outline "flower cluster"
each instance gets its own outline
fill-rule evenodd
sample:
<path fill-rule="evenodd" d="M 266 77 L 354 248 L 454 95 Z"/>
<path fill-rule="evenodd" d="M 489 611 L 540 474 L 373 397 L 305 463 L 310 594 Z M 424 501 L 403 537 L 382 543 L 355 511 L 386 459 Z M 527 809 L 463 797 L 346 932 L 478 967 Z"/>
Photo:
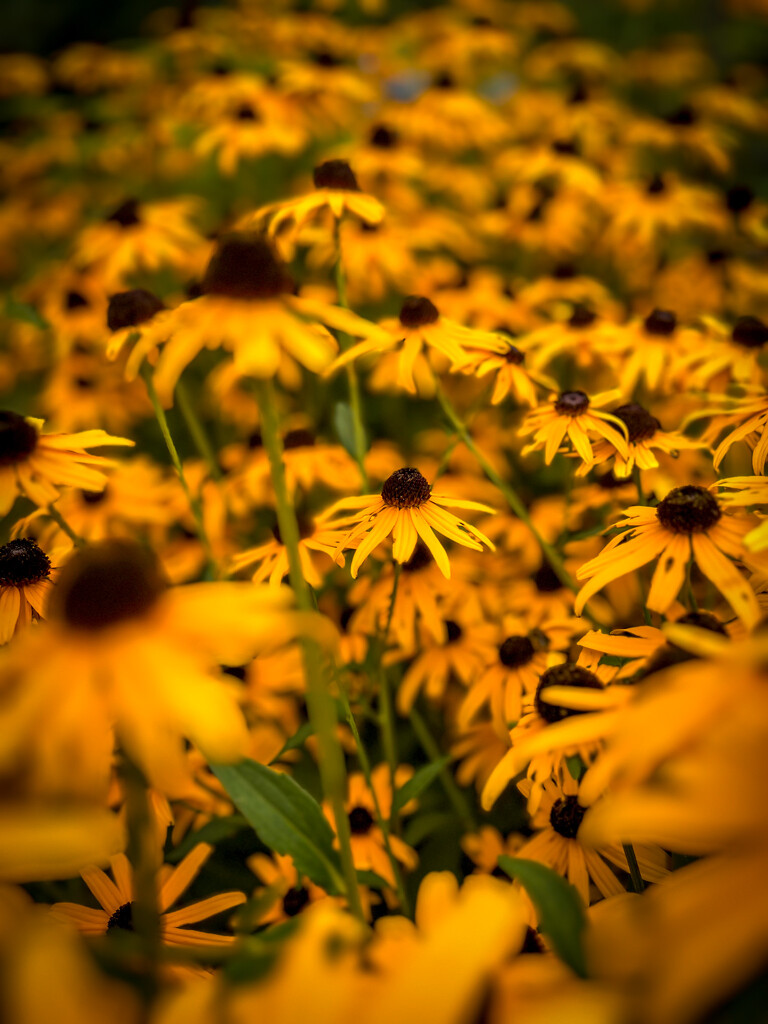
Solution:
<path fill-rule="evenodd" d="M 656 4 L 604 1 L 605 31 L 579 4 L 457 0 L 430 6 L 250 1 L 156 13 L 150 38 L 130 46 L 75 43 L 48 60 L 21 53 L 1 55 L 0 272 L 7 290 L 0 349 L 0 941 L 6 984 L 0 1004 L 9 1020 L 148 1021 L 423 1021 L 439 1024 L 583 1019 L 602 1024 L 668 1024 L 761 1019 L 768 948 L 766 622 L 768 611 L 768 197 L 756 156 L 768 137 L 767 82 L 758 54 L 768 15 L 764 0 L 723 0 L 717 55 L 690 3 L 664 13 L 675 30 L 659 37 Z"/>

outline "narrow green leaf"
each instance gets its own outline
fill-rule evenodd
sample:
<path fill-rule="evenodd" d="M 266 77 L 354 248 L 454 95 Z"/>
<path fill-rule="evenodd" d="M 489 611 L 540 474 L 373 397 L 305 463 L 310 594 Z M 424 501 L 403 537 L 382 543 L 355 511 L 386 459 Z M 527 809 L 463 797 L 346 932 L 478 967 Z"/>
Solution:
<path fill-rule="evenodd" d="M 397 813 L 411 800 L 419 796 L 423 791 L 427 789 L 451 760 L 451 756 L 445 756 L 418 769 L 410 779 L 400 789 L 396 791 L 393 803 L 393 814 Z"/>
<path fill-rule="evenodd" d="M 49 325 L 36 308 L 30 304 L 8 296 L 6 302 L 6 316 L 12 319 L 31 324 L 36 327 L 43 329 L 47 328 Z"/>
<path fill-rule="evenodd" d="M 380 890 L 387 888 L 391 888 L 391 883 L 387 881 L 375 872 L 367 870 L 359 870 L 356 872 L 359 883 Z"/>
<path fill-rule="evenodd" d="M 576 889 L 553 870 L 535 861 L 501 855 L 498 864 L 511 878 L 516 879 L 523 885 L 534 904 L 538 917 L 540 930 L 547 935 L 559 957 L 582 978 L 587 977 L 586 962 L 581 936 L 586 923 L 585 911 Z"/>
<path fill-rule="evenodd" d="M 249 825 L 242 815 L 233 815 L 228 817 L 214 818 L 199 829 L 188 834 L 177 847 L 168 852 L 165 859 L 170 863 L 177 863 L 192 849 L 200 843 L 205 842 L 215 845 L 221 840 L 230 837 Z"/>
<path fill-rule="evenodd" d="M 586 770 L 586 767 L 581 757 L 577 754 L 565 758 L 566 765 L 570 774 L 574 780 L 579 781 Z"/>
<path fill-rule="evenodd" d="M 356 454 L 354 424 L 351 408 L 348 403 L 339 402 L 335 404 L 333 412 L 333 420 L 334 428 L 341 444 L 350 455 L 354 458 Z"/>
<path fill-rule="evenodd" d="M 334 834 L 318 803 L 290 777 L 250 760 L 245 760 L 236 765 L 213 765 L 212 769 L 237 807 L 254 829 L 263 843 L 276 852 L 292 858 L 300 874 L 305 875 L 329 893 L 342 895 L 344 886 L 339 855 L 333 846 Z"/>
<path fill-rule="evenodd" d="M 292 737 L 288 739 L 281 749 L 270 762 L 271 765 L 280 760 L 283 755 L 289 751 L 301 747 L 309 736 L 313 735 L 314 731 L 311 722 L 305 722 Z"/>

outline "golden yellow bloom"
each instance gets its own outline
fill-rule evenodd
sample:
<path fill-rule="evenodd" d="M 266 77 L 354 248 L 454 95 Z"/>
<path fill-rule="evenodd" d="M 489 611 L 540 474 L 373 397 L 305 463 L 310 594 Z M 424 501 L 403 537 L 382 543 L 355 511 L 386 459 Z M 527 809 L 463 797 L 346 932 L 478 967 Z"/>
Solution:
<path fill-rule="evenodd" d="M 0 547 L 0 644 L 6 644 L 16 632 L 30 625 L 32 621 L 45 617 L 47 602 L 50 593 L 52 568 L 50 560 L 43 550 L 31 539 L 16 539 Z"/>
<path fill-rule="evenodd" d="M 385 481 L 380 495 L 367 495 L 340 499 L 325 515 L 328 526 L 351 527 L 339 543 L 337 550 L 357 545 L 351 565 L 351 575 L 355 578 L 361 564 L 388 535 L 394 536 L 393 557 L 397 562 L 405 562 L 413 555 L 419 537 L 432 554 L 445 577 L 450 577 L 450 564 L 445 550 L 436 535 L 435 531 L 464 546 L 480 551 L 483 543 L 493 551 L 494 545 L 478 529 L 445 510 L 444 506 L 487 512 L 494 510 L 479 503 L 432 493 L 431 486 L 416 468 L 403 468 L 395 472 Z M 334 519 L 335 514 L 349 509 L 358 510 L 340 519 Z"/>
<path fill-rule="evenodd" d="M 574 453 L 590 467 L 595 460 L 589 433 L 600 435 L 621 457 L 628 457 L 627 429 L 624 423 L 613 414 L 603 411 L 594 411 L 619 397 L 617 391 L 603 392 L 591 398 L 582 391 L 566 391 L 558 397 L 553 394 L 549 396 L 550 403 L 533 409 L 527 416 L 519 432 L 521 435 L 534 434 L 533 440 L 522 449 L 521 455 L 544 449 L 545 461 L 548 466 L 558 451 L 570 451 L 559 447 L 566 438 L 570 441 Z"/>
<path fill-rule="evenodd" d="M 248 866 L 264 885 L 255 890 L 254 896 L 257 900 L 271 890 L 274 894 L 274 901 L 260 917 L 258 923 L 262 925 L 285 922 L 300 914 L 307 906 L 325 900 L 332 899 L 323 890 L 309 879 L 299 875 L 292 859 L 288 855 L 256 853 L 247 858 Z"/>
<path fill-rule="evenodd" d="M 23 416 L 4 410 L 0 415 L 0 514 L 4 515 L 10 510 L 17 496 L 25 496 L 38 505 L 45 506 L 58 499 L 60 486 L 73 486 L 92 491 L 102 490 L 107 480 L 104 470 L 115 465 L 112 460 L 89 454 L 87 448 L 107 445 L 133 446 L 133 440 L 111 436 L 99 429 L 72 434 L 58 433 L 42 434 L 43 420 Z"/>

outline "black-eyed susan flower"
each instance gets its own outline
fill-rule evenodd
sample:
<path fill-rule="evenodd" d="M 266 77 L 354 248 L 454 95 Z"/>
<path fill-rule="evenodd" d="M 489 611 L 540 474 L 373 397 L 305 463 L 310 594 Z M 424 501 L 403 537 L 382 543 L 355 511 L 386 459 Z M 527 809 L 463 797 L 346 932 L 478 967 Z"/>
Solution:
<path fill-rule="evenodd" d="M 111 436 L 99 429 L 89 430 L 74 434 L 42 432 L 43 420 L 4 411 L 0 413 L 0 514 L 6 515 L 19 495 L 25 496 L 37 505 L 44 506 L 57 500 L 60 487 L 69 485 L 93 491 L 102 490 L 107 480 L 104 470 L 116 465 L 113 460 L 89 454 L 85 449 L 101 446 L 133 446 L 133 440 Z"/>
<path fill-rule="evenodd" d="M 321 624 L 318 615 L 292 613 L 290 592 L 239 583 L 205 583 L 169 589 L 151 552 L 134 542 L 113 540 L 84 548 L 67 561 L 51 594 L 47 622 L 17 640 L 4 667 L 12 680 L 24 682 L 3 705 L 2 714 L 15 748 L 35 745 L 30 729 L 45 743 L 36 763 L 41 774 L 58 771 L 65 755 L 72 777 L 86 776 L 92 788 L 109 777 L 114 739 L 143 770 L 152 786 L 168 796 L 195 793 L 185 753 L 185 739 L 192 741 L 211 761 L 236 761 L 248 747 L 248 731 L 238 704 L 238 690 L 226 683 L 217 666 L 244 664 L 260 649 L 274 648 L 294 637 L 297 629 Z M 61 679 L 66 677 L 70 684 L 62 691 Z M 323 627 L 313 635 L 322 642 Z"/>
<path fill-rule="evenodd" d="M 614 409 L 612 414 L 624 424 L 627 434 L 627 455 L 623 456 L 613 445 L 602 439 L 594 445 L 594 460 L 597 464 L 613 459 L 612 471 L 618 479 L 629 477 L 636 465 L 639 470 L 653 469 L 660 466 L 654 450 L 662 452 L 675 457 L 680 450 L 706 447 L 703 442 L 691 439 L 678 432 L 668 432 L 663 429 L 660 421 L 639 403 L 628 403 Z M 585 475 L 589 470 L 591 465 L 583 464 L 577 470 L 577 475 Z"/>
<path fill-rule="evenodd" d="M 720 442 L 714 452 L 713 465 L 716 471 L 726 455 L 733 445 L 740 441 L 745 441 L 752 450 L 752 467 L 755 474 L 763 474 L 768 455 L 768 397 L 761 391 L 746 396 L 738 401 L 729 409 L 705 411 L 694 415 L 698 418 L 702 416 L 715 416 L 710 428 L 704 433 L 704 438 L 717 437 L 725 426 L 737 424 Z"/>
<path fill-rule="evenodd" d="M 551 378 L 526 366 L 526 350 L 524 345 L 517 345 L 510 342 L 505 352 L 481 350 L 472 350 L 468 352 L 464 362 L 455 368 L 462 372 L 473 375 L 481 379 L 491 374 L 495 374 L 494 384 L 491 400 L 492 405 L 500 404 L 507 396 L 511 396 L 518 404 L 533 407 L 538 403 L 537 386 L 551 390 L 557 385 Z"/>
<path fill-rule="evenodd" d="M 164 309 L 163 303 L 152 293 L 144 289 L 138 288 L 116 293 L 110 296 L 107 309 L 106 322 L 111 334 L 107 346 L 107 357 L 113 361 L 131 340 L 138 340 L 141 334 L 142 325 L 148 325 L 156 315 Z"/>
<path fill-rule="evenodd" d="M 280 367 L 282 354 L 285 350 L 302 365 L 316 373 L 327 368 L 338 348 L 335 338 L 321 324 L 326 324 L 356 337 L 382 337 L 381 330 L 348 310 L 293 295 L 293 281 L 264 236 L 240 233 L 224 236 L 210 261 L 202 283 L 203 295 L 155 317 L 134 348 L 126 368 L 129 375 L 135 374 L 143 358 L 165 341 L 155 374 L 155 384 L 160 398 L 169 405 L 175 385 L 181 373 L 202 349 L 222 347 L 233 353 L 235 367 L 240 374 L 261 378 L 273 377 Z"/>
<path fill-rule="evenodd" d="M 308 584 L 314 588 L 322 587 L 325 576 L 331 568 L 334 560 L 343 565 L 343 555 L 337 552 L 338 533 L 321 523 L 305 516 L 299 518 L 299 552 L 303 575 Z M 230 571 L 234 573 L 253 566 L 252 581 L 257 584 L 267 582 L 273 586 L 279 586 L 289 574 L 288 553 L 280 534 L 279 527 L 275 524 L 272 538 L 261 544 L 238 553 L 230 562 Z M 329 556 L 322 560 L 315 558 L 318 554 Z"/>
<path fill-rule="evenodd" d="M 631 395 L 640 383 L 644 382 L 652 392 L 673 393 L 684 367 L 684 357 L 701 342 L 701 332 L 691 327 L 680 326 L 675 311 L 655 309 L 645 317 L 632 320 L 614 337 L 614 358 L 623 357 L 619 372 L 619 387 L 624 394 Z"/>
<path fill-rule="evenodd" d="M 742 515 L 724 515 L 720 502 L 711 490 L 691 484 L 673 489 L 656 507 L 634 506 L 625 510 L 625 518 L 616 524 L 622 532 L 613 538 L 598 556 L 583 565 L 577 572 L 577 578 L 587 581 L 576 597 L 575 610 L 578 615 L 588 599 L 610 582 L 658 558 L 646 604 L 649 609 L 665 613 L 683 586 L 689 563 L 693 562 L 724 596 L 747 627 L 754 625 L 761 616 L 757 599 L 747 580 L 731 559 L 746 560 L 749 555 L 742 538 L 756 525 L 753 517 Z"/>
<path fill-rule="evenodd" d="M 418 393 L 413 371 L 417 358 L 433 350 L 447 358 L 451 364 L 459 365 L 466 361 L 468 355 L 467 348 L 473 346 L 499 352 L 509 351 L 508 340 L 503 336 L 462 326 L 442 316 L 433 302 L 425 296 L 411 295 L 404 300 L 398 318 L 381 321 L 379 335 L 359 343 L 337 358 L 328 371 L 330 373 L 364 355 L 397 349 L 399 353 L 397 375 L 398 386 L 412 394 Z"/>
<path fill-rule="evenodd" d="M 328 525 L 347 529 L 338 546 L 338 550 L 357 545 L 350 569 L 354 579 L 363 562 L 390 533 L 394 541 L 392 555 L 396 562 L 405 563 L 413 554 L 419 539 L 426 545 L 446 578 L 450 577 L 450 565 L 447 553 L 436 535 L 438 533 L 466 547 L 481 551 L 483 543 L 493 551 L 494 545 L 475 527 L 445 510 L 451 507 L 490 513 L 493 509 L 479 503 L 432 493 L 431 485 L 416 468 L 406 467 L 396 471 L 385 481 L 380 494 L 340 499 L 324 516 Z M 356 511 L 341 518 L 335 518 L 337 514 L 351 509 Z"/>
<path fill-rule="evenodd" d="M 223 176 L 230 177 L 235 174 L 242 160 L 252 160 L 266 154 L 276 153 L 285 156 L 293 156 L 302 150 L 308 140 L 308 130 L 294 117 L 291 121 L 287 117 L 286 103 L 265 90 L 260 93 L 257 101 L 244 100 L 232 105 L 227 111 L 218 111 L 212 124 L 206 126 L 196 140 L 194 146 L 195 153 L 203 159 L 215 153 L 218 169 Z"/>
<path fill-rule="evenodd" d="M 271 204 L 242 219 L 239 226 L 247 231 L 255 227 L 266 230 L 268 237 L 275 239 L 296 233 L 307 223 L 328 211 L 337 222 L 346 214 L 351 214 L 368 224 L 378 224 L 384 217 L 384 208 L 376 198 L 361 191 L 354 172 L 348 163 L 342 160 L 329 160 L 316 167 L 313 173 L 315 191 L 304 196 Z"/>
<path fill-rule="evenodd" d="M 522 449 L 522 456 L 543 449 L 546 465 L 550 464 L 566 438 L 572 447 L 563 449 L 573 453 L 590 467 L 594 462 L 594 453 L 590 437 L 596 434 L 610 445 L 624 458 L 628 457 L 627 433 L 625 424 L 614 415 L 600 409 L 618 397 L 618 391 L 603 392 L 590 398 L 584 391 L 564 391 L 558 396 L 550 395 L 548 403 L 539 406 L 528 413 L 519 431 L 522 436 L 533 434 L 533 440 Z"/>
<path fill-rule="evenodd" d="M 244 903 L 247 897 L 241 892 L 230 892 L 218 894 L 176 910 L 170 909 L 194 880 L 214 849 L 209 844 L 200 843 L 175 866 L 166 865 L 161 869 L 158 896 L 161 941 L 168 946 L 225 946 L 234 941 L 234 937 L 185 927 Z M 66 902 L 54 904 L 51 910 L 53 916 L 74 925 L 85 935 L 101 935 L 116 929 L 134 931 L 133 910 L 135 899 L 133 871 L 126 855 L 118 854 L 109 860 L 113 878 L 96 866 L 81 870 L 81 877 L 100 904 L 99 909 Z"/>
<path fill-rule="evenodd" d="M 0 548 L 0 644 L 6 644 L 18 630 L 30 625 L 32 621 L 45 617 L 47 604 L 52 582 L 52 566 L 49 556 L 31 539 L 22 538 L 11 541 Z"/>
<path fill-rule="evenodd" d="M 299 873 L 291 857 L 275 853 L 271 856 L 261 853 L 255 853 L 247 859 L 247 865 L 263 884 L 256 889 L 254 895 L 257 899 L 268 891 L 274 892 L 274 901 L 260 917 L 258 923 L 264 925 L 279 923 L 290 920 L 302 912 L 306 907 L 319 901 L 330 899 L 321 888 Z"/>

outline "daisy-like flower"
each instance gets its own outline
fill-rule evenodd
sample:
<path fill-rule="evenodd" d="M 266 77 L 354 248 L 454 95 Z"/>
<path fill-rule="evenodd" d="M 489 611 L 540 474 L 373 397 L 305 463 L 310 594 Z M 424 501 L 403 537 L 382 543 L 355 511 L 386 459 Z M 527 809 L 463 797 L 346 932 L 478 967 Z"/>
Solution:
<path fill-rule="evenodd" d="M 142 330 L 141 325 L 148 325 L 158 313 L 164 309 L 163 303 L 149 291 L 139 288 L 117 293 L 110 296 L 107 312 L 107 325 L 111 333 L 107 348 L 107 357 L 113 361 L 131 340 L 137 340 Z"/>
<path fill-rule="evenodd" d="M 739 424 L 720 442 L 714 453 L 713 466 L 716 471 L 732 446 L 739 441 L 745 441 L 752 450 L 752 462 L 753 472 L 757 475 L 763 473 L 768 459 L 768 397 L 763 394 L 744 396 L 733 409 L 718 411 L 705 411 L 702 415 L 715 415 L 721 413 L 704 435 L 718 435 L 724 425 L 735 423 Z"/>
<path fill-rule="evenodd" d="M 616 334 L 612 356 L 620 361 L 619 386 L 622 393 L 630 395 L 642 380 L 651 391 L 660 391 L 671 395 L 684 366 L 682 360 L 693 347 L 701 345 L 702 336 L 698 330 L 679 326 L 677 316 L 673 311 L 654 309 L 647 317 L 632 321 Z"/>
<path fill-rule="evenodd" d="M 315 589 L 322 587 L 327 571 L 333 566 L 331 561 L 323 560 L 325 564 L 320 566 L 314 557 L 318 554 L 323 554 L 343 565 L 345 559 L 337 550 L 338 533 L 322 523 L 299 516 L 299 552 L 303 575 L 308 584 Z M 272 539 L 238 554 L 231 560 L 230 569 L 233 573 L 247 567 L 256 566 L 251 578 L 254 583 L 268 582 L 272 586 L 279 586 L 289 572 L 288 552 L 282 541 L 278 525 L 274 525 Z"/>
<path fill-rule="evenodd" d="M 613 458 L 612 471 L 618 479 L 630 477 L 634 467 L 643 470 L 656 468 L 660 465 L 653 449 L 675 457 L 679 450 L 707 447 L 703 442 L 690 439 L 681 433 L 664 431 L 659 420 L 638 403 L 628 403 L 613 410 L 613 415 L 623 423 L 627 432 L 627 456 L 622 455 L 609 441 L 601 440 L 594 445 L 594 462 L 601 463 Z M 589 472 L 591 465 L 584 463 L 576 471 L 576 475 L 584 475 Z"/>
<path fill-rule="evenodd" d="M 254 896 L 257 900 L 271 890 L 274 894 L 275 900 L 258 919 L 259 925 L 282 923 L 291 919 L 299 914 L 308 906 L 319 901 L 329 899 L 327 893 L 309 879 L 300 875 L 291 857 L 285 855 L 256 853 L 247 858 L 248 866 L 264 885 L 255 890 Z"/>
<path fill-rule="evenodd" d="M 375 225 L 382 221 L 385 212 L 383 207 L 377 199 L 361 191 L 354 172 L 348 163 L 342 160 L 329 160 L 316 167 L 313 172 L 315 191 L 305 196 L 270 204 L 243 218 L 239 225 L 243 230 L 265 229 L 268 237 L 275 240 L 286 235 L 292 238 L 304 226 L 328 211 L 338 221 L 346 214 L 352 214 L 366 223 Z"/>
<path fill-rule="evenodd" d="M 349 349 L 328 368 L 330 373 L 366 354 L 385 352 L 394 349 L 399 349 L 397 380 L 400 387 L 414 395 L 418 391 L 413 368 L 419 357 L 432 349 L 448 358 L 454 366 L 466 362 L 468 355 L 467 348 L 472 346 L 502 353 L 509 351 L 509 341 L 503 336 L 462 326 L 442 316 L 432 301 L 424 296 L 411 295 L 405 299 L 398 318 L 381 321 L 382 335 L 361 342 Z"/>
<path fill-rule="evenodd" d="M 241 102 L 233 109 L 218 113 L 213 124 L 205 128 L 195 142 L 194 149 L 196 154 L 204 158 L 217 151 L 217 164 L 221 174 L 230 177 L 235 174 L 241 160 L 256 158 L 268 153 L 278 153 L 284 156 L 291 156 L 301 151 L 307 141 L 308 131 L 303 125 L 286 119 L 285 103 L 279 104 L 265 92 L 257 102 Z"/>
<path fill-rule="evenodd" d="M 598 556 L 584 564 L 576 574 L 578 579 L 587 580 L 577 596 L 573 610 L 579 615 L 588 599 L 608 583 L 658 558 L 646 604 L 650 610 L 665 613 L 672 604 L 683 585 L 688 565 L 692 560 L 723 595 L 748 629 L 760 619 L 760 608 L 756 597 L 748 582 L 731 561 L 748 559 L 749 554 L 742 539 L 755 525 L 754 517 L 734 514 L 724 516 L 721 504 L 711 491 L 695 485 L 674 488 L 656 507 L 633 506 L 624 511 L 625 518 L 615 525 L 623 531 L 613 538 Z"/>
<path fill-rule="evenodd" d="M 129 198 L 100 223 L 85 227 L 76 241 L 74 259 L 79 266 L 94 266 L 94 270 L 101 274 L 107 289 L 115 290 L 125 286 L 129 277 L 137 272 L 154 272 L 166 266 L 190 274 L 195 268 L 194 256 L 206 248 L 205 240 L 191 223 L 191 218 L 199 205 L 199 199 L 187 198 L 141 203 L 134 198 Z"/>
<path fill-rule="evenodd" d="M 382 486 L 381 493 L 340 499 L 324 516 L 327 523 L 338 528 L 351 527 L 339 543 L 337 550 L 358 545 L 351 564 L 351 575 L 355 578 L 363 562 L 390 533 L 393 538 L 393 558 L 402 564 L 412 557 L 419 537 L 432 554 L 445 578 L 450 578 L 450 565 L 447 553 L 438 538 L 436 532 L 468 548 L 481 552 L 483 543 L 494 551 L 493 543 L 476 528 L 446 510 L 451 507 L 490 513 L 494 510 L 479 503 L 433 493 L 431 486 L 418 469 L 407 467 L 393 472 Z M 334 515 L 351 509 L 355 511 L 341 519 L 334 520 Z"/>
<path fill-rule="evenodd" d="M 566 438 L 571 442 L 573 453 L 589 466 L 594 463 L 595 458 L 589 434 L 598 435 L 625 459 L 629 455 L 626 425 L 615 415 L 601 410 L 601 407 L 616 399 L 619 393 L 615 390 L 604 392 L 590 398 L 585 392 L 576 390 L 549 396 L 549 402 L 534 409 L 528 414 L 519 431 L 522 436 L 533 434 L 533 440 L 522 449 L 521 455 L 525 456 L 533 451 L 544 450 L 546 465 L 550 464 Z"/>
<path fill-rule="evenodd" d="M 466 360 L 455 368 L 464 373 L 471 374 L 481 379 L 491 373 L 495 374 L 494 388 L 491 397 L 491 403 L 495 405 L 500 404 L 510 393 L 519 404 L 534 407 L 538 401 L 536 390 L 537 385 L 552 391 L 556 386 L 555 381 L 545 375 L 525 367 L 525 347 L 510 343 L 504 352 L 482 350 L 472 351 L 467 354 Z"/>
<path fill-rule="evenodd" d="M 14 737 L 10 745 L 20 751 L 33 746 L 38 773 L 56 777 L 65 758 L 71 778 L 86 780 L 92 789 L 109 777 L 114 740 L 142 768 L 152 786 L 170 797 L 195 795 L 184 744 L 188 739 L 212 761 L 232 762 L 248 749 L 248 731 L 238 703 L 240 689 L 226 683 L 217 666 L 245 664 L 259 650 L 276 648 L 307 628 L 321 644 L 329 636 L 318 615 L 291 611 L 291 593 L 245 583 L 203 583 L 169 589 L 151 552 L 132 542 L 113 540 L 79 550 L 65 565 L 51 594 L 47 622 L 17 639 L 2 667 L 7 695 L 1 712 L 3 735 Z M 61 678 L 69 683 L 62 691 Z"/>
<path fill-rule="evenodd" d="M 155 384 L 161 400 L 170 405 L 174 387 L 181 373 L 202 349 L 222 347 L 233 353 L 235 369 L 241 374 L 261 378 L 272 378 L 280 368 L 282 352 L 286 351 L 310 371 L 318 373 L 329 365 L 339 346 L 321 322 L 356 337 L 384 337 L 381 330 L 348 310 L 293 295 L 292 281 L 267 240 L 261 235 L 237 233 L 222 238 L 208 266 L 202 284 L 202 296 L 183 303 L 174 310 L 157 315 L 135 346 L 127 365 L 127 376 L 135 375 L 143 358 L 165 341 L 155 375 Z"/>
<path fill-rule="evenodd" d="M 119 446 L 134 446 L 132 440 L 112 436 L 99 429 L 70 434 L 60 433 L 42 434 L 43 420 L 19 415 L 9 411 L 1 411 L 0 416 L 0 515 L 6 515 L 19 495 L 24 496 L 39 506 L 45 506 L 57 500 L 60 486 L 73 486 L 92 491 L 102 490 L 107 480 L 104 470 L 115 465 L 113 460 L 89 454 L 87 448 L 110 445 Z"/>
<path fill-rule="evenodd" d="M 544 782 L 541 801 L 531 821 L 531 826 L 537 833 L 516 852 L 517 857 L 535 860 L 548 866 L 567 879 L 577 890 L 585 906 L 594 901 L 590 897 L 590 882 L 594 884 L 602 897 L 616 896 L 625 892 L 624 886 L 608 865 L 613 864 L 628 874 L 629 868 L 624 850 L 618 841 L 607 843 L 596 850 L 579 843 L 578 833 L 587 809 L 579 803 L 579 783 L 566 771 L 560 784 L 551 779 Z M 666 857 L 660 847 L 637 845 L 635 851 L 642 878 L 652 882 L 661 882 L 670 873 L 665 865 Z M 530 796 L 532 786 L 530 780 L 526 779 L 518 783 L 518 788 L 526 797 Z"/>
<path fill-rule="evenodd" d="M 6 644 L 15 633 L 35 620 L 45 617 L 46 607 L 51 585 L 52 568 L 50 559 L 34 540 L 24 538 L 11 541 L 0 548 L 0 644 Z"/>
<path fill-rule="evenodd" d="M 213 850 L 212 846 L 201 842 L 175 866 L 164 865 L 160 871 L 158 898 L 161 941 L 166 945 L 179 947 L 200 946 L 226 946 L 234 941 L 234 936 L 205 932 L 183 926 L 196 923 L 246 902 L 246 896 L 240 892 L 221 893 L 176 910 L 169 910 L 194 880 Z M 85 935 L 101 935 L 114 930 L 133 931 L 134 881 L 131 865 L 123 853 L 109 859 L 113 878 L 98 867 L 89 867 L 79 873 L 100 905 L 100 909 L 65 902 L 54 904 L 51 910 L 53 916 L 74 925 Z"/>

